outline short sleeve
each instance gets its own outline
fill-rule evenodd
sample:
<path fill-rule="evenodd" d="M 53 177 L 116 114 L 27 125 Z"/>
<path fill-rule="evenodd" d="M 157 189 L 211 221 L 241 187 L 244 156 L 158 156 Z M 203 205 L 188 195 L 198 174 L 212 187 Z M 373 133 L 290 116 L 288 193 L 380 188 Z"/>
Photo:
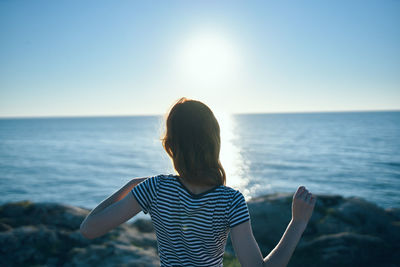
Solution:
<path fill-rule="evenodd" d="M 152 177 L 148 178 L 137 185 L 131 190 L 132 193 L 141 207 L 144 213 L 146 214 L 149 212 L 151 212 L 152 206 L 155 201 L 157 193 L 157 189 L 160 177 L 161 176 L 154 176 L 156 177 Z"/>
<path fill-rule="evenodd" d="M 240 224 L 249 220 L 250 220 L 250 217 L 247 204 L 243 195 L 240 191 L 236 190 L 234 194 L 233 195 L 231 204 L 228 210 L 228 223 L 230 228 L 232 228 Z"/>

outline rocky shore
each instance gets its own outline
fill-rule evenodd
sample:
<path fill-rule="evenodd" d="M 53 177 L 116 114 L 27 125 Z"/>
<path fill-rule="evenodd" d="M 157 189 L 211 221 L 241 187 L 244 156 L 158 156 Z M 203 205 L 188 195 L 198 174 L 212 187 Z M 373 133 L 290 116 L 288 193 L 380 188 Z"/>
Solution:
<path fill-rule="evenodd" d="M 132 224 L 123 224 L 103 237 L 92 240 L 87 240 L 81 236 L 78 229 L 88 210 L 80 208 L 52 203 L 33 203 L 25 201 L 9 203 L 0 206 L 0 266 L 159 266 L 155 236 L 150 220 L 138 220 Z M 294 253 L 288 266 L 400 266 L 400 209 L 385 210 L 360 198 L 344 198 L 340 196 L 329 196 L 319 195 L 314 213 L 303 236 Z M 276 194 L 255 198 L 248 202 L 254 235 L 264 256 L 277 244 L 291 217 L 291 194 Z M 230 241 L 228 240 L 223 266 L 240 266 L 235 257 Z"/>

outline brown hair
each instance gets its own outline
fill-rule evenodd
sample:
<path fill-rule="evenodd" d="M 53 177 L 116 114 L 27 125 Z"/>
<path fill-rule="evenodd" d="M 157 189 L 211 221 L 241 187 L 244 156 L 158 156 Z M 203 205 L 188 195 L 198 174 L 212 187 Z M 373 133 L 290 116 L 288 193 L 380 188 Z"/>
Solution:
<path fill-rule="evenodd" d="M 191 184 L 198 185 L 225 185 L 226 179 L 226 175 L 219 159 L 220 149 L 221 145 L 220 140 L 220 130 L 219 125 L 213 113 L 208 106 L 199 101 L 189 99 L 182 97 L 171 108 L 167 115 L 165 133 L 161 140 L 164 148 L 172 160 L 175 169 L 181 178 Z"/>

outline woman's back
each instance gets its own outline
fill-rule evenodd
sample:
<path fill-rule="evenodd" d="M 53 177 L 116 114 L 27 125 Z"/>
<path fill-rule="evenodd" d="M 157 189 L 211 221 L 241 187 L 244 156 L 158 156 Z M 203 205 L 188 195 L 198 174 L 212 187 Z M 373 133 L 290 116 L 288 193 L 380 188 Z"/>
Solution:
<path fill-rule="evenodd" d="M 81 225 L 81 233 L 88 238 L 98 237 L 134 216 L 142 210 L 146 213 L 150 213 L 157 237 L 161 266 L 221 266 L 227 238 L 230 229 L 233 247 L 242 266 L 286 266 L 311 216 L 316 200 L 304 187 L 299 187 L 293 197 L 292 208 L 292 219 L 277 246 L 264 259 L 253 235 L 247 205 L 242 194 L 238 191 L 226 186 L 226 175 L 219 158 L 221 144 L 219 124 L 211 110 L 204 104 L 198 101 L 182 98 L 171 108 L 166 121 L 166 131 L 162 139 L 163 147 L 171 158 L 175 169 L 179 175 L 161 175 L 149 178 L 141 178 L 133 179 L 118 191 L 98 205 L 85 219 Z M 191 185 L 202 193 L 194 194 L 183 185 Z M 203 192 L 204 187 L 209 189 Z"/>
<path fill-rule="evenodd" d="M 178 176 L 172 175 L 160 175 L 148 179 L 133 188 L 132 192 L 144 212 L 150 213 L 157 237 L 161 266 L 169 266 L 173 265 L 186 266 L 222 266 L 222 261 L 229 229 L 250 219 L 247 206 L 243 196 L 240 192 L 224 185 L 216 186 L 200 194 L 192 194 L 181 182 Z"/>

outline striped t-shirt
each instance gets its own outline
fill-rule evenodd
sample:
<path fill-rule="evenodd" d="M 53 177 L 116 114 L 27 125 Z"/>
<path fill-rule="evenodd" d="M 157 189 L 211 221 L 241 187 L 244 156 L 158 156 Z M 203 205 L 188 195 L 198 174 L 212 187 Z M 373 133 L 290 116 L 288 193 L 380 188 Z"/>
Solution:
<path fill-rule="evenodd" d="M 200 194 L 193 194 L 182 184 L 177 176 L 172 175 L 160 175 L 146 179 L 131 190 L 133 194 L 145 213 L 149 213 L 156 233 L 161 266 L 222 266 L 222 261 L 229 229 L 250 219 L 247 205 L 241 192 L 226 186 L 220 185 Z"/>

